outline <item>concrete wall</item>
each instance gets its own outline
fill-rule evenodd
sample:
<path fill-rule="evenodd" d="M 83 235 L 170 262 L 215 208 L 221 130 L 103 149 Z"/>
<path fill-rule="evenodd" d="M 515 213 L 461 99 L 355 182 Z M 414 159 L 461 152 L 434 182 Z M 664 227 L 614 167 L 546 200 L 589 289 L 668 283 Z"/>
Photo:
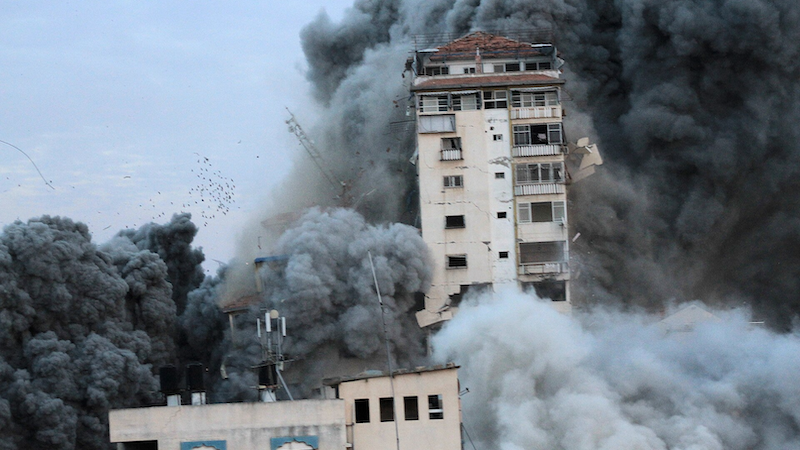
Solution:
<path fill-rule="evenodd" d="M 343 450 L 345 446 L 345 408 L 343 400 L 301 400 L 290 402 L 264 403 L 242 403 L 168 407 L 155 407 L 115 410 L 109 412 L 110 439 L 112 443 L 143 441 L 158 441 L 159 450 L 182 450 L 181 443 L 211 441 L 225 441 L 229 450 L 250 449 L 268 450 L 276 442 L 271 438 L 316 437 L 317 450 Z"/>
<path fill-rule="evenodd" d="M 461 417 L 457 368 L 396 375 L 394 381 L 396 417 L 399 433 L 401 450 L 461 450 L 461 433 L 460 429 Z M 389 377 L 380 377 L 344 382 L 339 385 L 339 397 L 345 400 L 348 429 L 352 426 L 352 438 L 353 450 L 396 450 L 395 422 L 380 422 L 379 398 L 392 397 Z M 370 399 L 370 423 L 355 423 L 355 418 L 353 405 L 355 399 Z M 419 420 L 406 422 L 403 404 L 405 396 L 418 396 Z M 443 419 L 430 419 L 428 408 L 428 395 L 442 395 L 443 405 Z"/>

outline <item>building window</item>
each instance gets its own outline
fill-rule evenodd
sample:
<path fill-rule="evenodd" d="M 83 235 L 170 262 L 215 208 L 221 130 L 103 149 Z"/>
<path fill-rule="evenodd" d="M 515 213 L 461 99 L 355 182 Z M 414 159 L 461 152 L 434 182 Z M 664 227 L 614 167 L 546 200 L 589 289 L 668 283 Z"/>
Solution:
<path fill-rule="evenodd" d="M 449 101 L 447 95 L 434 96 L 428 95 L 424 95 L 420 97 L 420 112 L 444 112 L 448 111 L 449 107 Z"/>
<path fill-rule="evenodd" d="M 449 114 L 447 115 L 435 115 L 419 116 L 418 129 L 419 133 L 430 133 L 455 132 L 455 115 Z"/>
<path fill-rule="evenodd" d="M 404 414 L 405 420 L 410 421 L 415 420 L 419 420 L 418 401 L 418 397 L 414 396 L 409 397 L 404 397 Z"/>
<path fill-rule="evenodd" d="M 454 228 L 465 228 L 465 220 L 464 215 L 454 215 L 450 216 L 446 216 L 445 219 L 446 219 L 445 228 L 451 229 Z"/>
<path fill-rule="evenodd" d="M 566 295 L 566 281 L 542 281 L 540 282 L 529 282 L 523 283 L 523 289 L 527 291 L 528 290 L 533 289 L 538 297 L 542 299 L 549 299 L 556 302 L 562 302 L 567 300 Z"/>
<path fill-rule="evenodd" d="M 499 258 L 502 259 L 508 259 L 509 253 L 508 251 L 502 251 L 500 252 L 499 253 Z"/>
<path fill-rule="evenodd" d="M 467 67 L 463 68 L 463 73 L 466 74 L 472 74 L 476 73 L 476 68 L 474 67 Z"/>
<path fill-rule="evenodd" d="M 442 395 L 441 394 L 437 395 L 429 395 L 428 399 L 429 419 L 443 419 L 443 408 Z"/>
<path fill-rule="evenodd" d="M 370 423 L 369 399 L 357 399 L 354 401 L 355 419 L 355 423 Z"/>
<path fill-rule="evenodd" d="M 424 68 L 424 75 L 430 76 L 445 75 L 449 74 L 449 66 L 428 66 Z"/>
<path fill-rule="evenodd" d="M 461 138 L 455 137 L 457 138 L 441 138 L 441 160 L 444 161 L 459 160 L 463 159 L 462 153 L 461 142 Z"/>
<path fill-rule="evenodd" d="M 559 104 L 557 91 L 537 92 L 526 92 L 512 91 L 512 106 L 517 108 L 522 107 L 528 108 L 531 107 L 556 106 Z"/>
<path fill-rule="evenodd" d="M 497 218 L 507 218 L 507 212 L 498 212 L 497 214 Z"/>
<path fill-rule="evenodd" d="M 463 95 L 454 95 L 452 98 L 452 106 L 454 111 L 460 111 L 475 110 L 479 109 L 478 98 L 478 94 L 467 94 Z"/>
<path fill-rule="evenodd" d="M 495 73 L 512 72 L 520 71 L 520 63 L 516 62 L 515 63 L 495 64 L 493 66 L 493 70 Z"/>
<path fill-rule="evenodd" d="M 495 174 L 495 178 L 498 179 L 504 179 L 505 177 L 505 173 L 503 172 L 496 172 Z"/>
<path fill-rule="evenodd" d="M 556 241 L 552 242 L 537 242 L 519 243 L 520 264 L 526 264 L 551 263 L 565 261 L 565 251 L 566 245 L 565 241 Z"/>
<path fill-rule="evenodd" d="M 390 397 L 390 398 L 379 398 L 380 420 L 382 422 L 389 422 L 394 421 L 394 399 Z"/>
<path fill-rule="evenodd" d="M 562 140 L 561 123 L 555 123 L 551 124 L 543 124 L 539 125 L 535 124 L 513 125 L 514 146 L 531 145 L 556 144 L 561 144 Z"/>
<path fill-rule="evenodd" d="M 444 176 L 444 188 L 459 188 L 463 187 L 463 175 L 452 175 L 450 176 Z"/>
<path fill-rule="evenodd" d="M 448 269 L 462 269 L 467 267 L 467 255 L 448 255 L 447 258 L 446 265 Z"/>
<path fill-rule="evenodd" d="M 533 61 L 525 62 L 525 71 L 546 70 L 552 70 L 552 62 L 548 61 L 543 61 L 539 62 Z"/>
<path fill-rule="evenodd" d="M 508 107 L 507 95 L 508 95 L 507 91 L 503 90 L 499 90 L 495 91 L 483 91 L 483 97 L 484 109 L 503 109 Z"/>
<path fill-rule="evenodd" d="M 564 182 L 564 172 L 563 163 L 542 163 L 520 164 L 516 166 L 516 185 L 527 184 Z"/>
<path fill-rule="evenodd" d="M 494 134 L 493 136 L 493 140 L 496 141 L 503 141 L 503 135 L 501 134 Z"/>
<path fill-rule="evenodd" d="M 554 202 L 518 203 L 518 223 L 543 222 L 555 222 L 566 223 L 566 208 L 564 200 Z"/>

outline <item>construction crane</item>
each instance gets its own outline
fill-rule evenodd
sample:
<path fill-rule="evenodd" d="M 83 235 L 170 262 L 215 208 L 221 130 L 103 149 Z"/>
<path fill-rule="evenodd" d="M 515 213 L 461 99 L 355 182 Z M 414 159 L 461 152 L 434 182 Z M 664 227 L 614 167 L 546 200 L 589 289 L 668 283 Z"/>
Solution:
<path fill-rule="evenodd" d="M 308 137 L 292 112 L 286 106 L 286 109 L 291 118 L 285 121 L 288 126 L 290 132 L 294 134 L 311 159 L 327 181 L 337 190 L 341 191 L 338 197 L 342 206 L 349 206 L 349 199 L 348 195 L 350 186 L 345 182 L 338 178 L 327 166 L 323 157 L 310 138 Z"/>

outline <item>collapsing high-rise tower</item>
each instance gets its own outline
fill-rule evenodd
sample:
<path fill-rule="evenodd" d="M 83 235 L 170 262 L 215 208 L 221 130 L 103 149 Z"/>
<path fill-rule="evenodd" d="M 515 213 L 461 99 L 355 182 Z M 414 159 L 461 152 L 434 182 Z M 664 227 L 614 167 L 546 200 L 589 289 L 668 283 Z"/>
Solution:
<path fill-rule="evenodd" d="M 417 156 L 422 234 L 433 255 L 434 277 L 422 310 L 416 313 L 420 326 L 426 327 L 450 319 L 467 290 L 496 288 L 503 285 L 519 285 L 524 289 L 534 289 L 540 297 L 551 299 L 559 311 L 570 312 L 567 201 L 566 142 L 562 125 L 563 112 L 561 98 L 560 60 L 548 33 L 526 32 L 503 36 L 482 32 L 475 32 L 437 47 L 431 47 L 442 37 L 418 38 L 414 59 L 410 63 L 416 74 L 411 90 L 415 94 L 417 115 Z"/>

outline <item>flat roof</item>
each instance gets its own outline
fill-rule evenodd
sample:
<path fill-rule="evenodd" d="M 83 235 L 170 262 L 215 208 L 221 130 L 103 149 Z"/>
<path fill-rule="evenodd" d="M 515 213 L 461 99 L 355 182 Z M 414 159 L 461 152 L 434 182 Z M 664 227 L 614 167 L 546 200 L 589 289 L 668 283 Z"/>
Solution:
<path fill-rule="evenodd" d="M 538 73 L 517 72 L 513 74 L 505 74 L 499 75 L 491 74 L 461 75 L 449 77 L 435 76 L 421 80 L 416 84 L 411 89 L 412 92 L 430 90 L 467 88 L 495 87 L 558 84 L 564 84 L 565 80 Z"/>
<path fill-rule="evenodd" d="M 368 370 L 357 375 L 331 378 L 326 378 L 322 380 L 323 385 L 330 386 L 334 386 L 342 383 L 367 379 L 384 377 L 388 377 L 388 372 L 379 370 Z M 392 372 L 393 375 L 417 374 L 421 373 L 445 370 L 457 369 L 461 367 L 452 362 L 444 364 L 431 366 L 419 366 L 413 369 L 399 369 Z"/>

